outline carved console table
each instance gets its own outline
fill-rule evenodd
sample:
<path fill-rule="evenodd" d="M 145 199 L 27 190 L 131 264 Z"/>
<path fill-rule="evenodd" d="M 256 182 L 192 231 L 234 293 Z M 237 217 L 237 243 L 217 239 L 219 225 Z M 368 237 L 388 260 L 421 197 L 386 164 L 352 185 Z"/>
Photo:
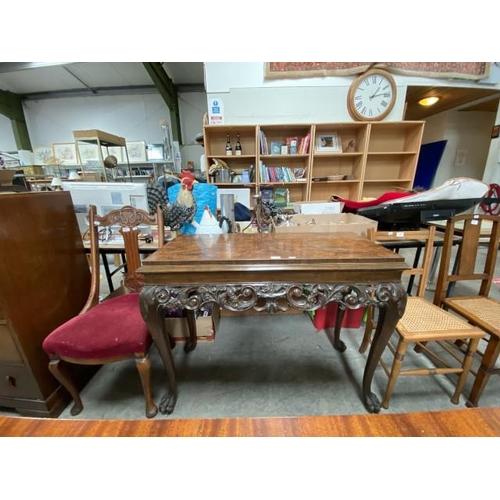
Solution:
<path fill-rule="evenodd" d="M 270 234 L 256 233 L 231 233 L 219 235 L 198 235 L 180 236 L 147 258 L 139 270 L 145 276 L 145 285 L 141 293 L 141 310 L 159 350 L 168 375 L 168 392 L 161 401 L 160 412 L 168 414 L 173 412 L 177 398 L 175 368 L 168 338 L 165 334 L 162 320 L 164 309 L 182 307 L 193 312 L 208 302 L 216 302 L 220 307 L 234 311 L 256 310 L 270 313 L 294 308 L 304 311 L 318 309 L 333 301 L 352 309 L 374 305 L 380 309 L 380 320 L 367 360 L 362 381 L 363 401 L 369 413 L 380 412 L 380 403 L 376 395 L 371 392 L 371 384 L 375 368 L 392 332 L 406 305 L 406 292 L 401 283 L 401 273 L 408 267 L 401 256 L 354 234 L 316 233 Z"/>

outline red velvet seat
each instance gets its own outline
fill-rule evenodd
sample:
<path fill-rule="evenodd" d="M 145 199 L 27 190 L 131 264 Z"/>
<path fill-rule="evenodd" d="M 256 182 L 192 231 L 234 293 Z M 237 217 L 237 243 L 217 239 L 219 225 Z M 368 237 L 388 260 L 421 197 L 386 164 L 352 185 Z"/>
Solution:
<path fill-rule="evenodd" d="M 44 339 L 43 346 L 50 358 L 49 369 L 59 382 L 66 388 L 73 398 L 74 404 L 71 410 L 71 415 L 77 415 L 84 409 L 79 393 L 66 368 L 66 363 L 89 365 L 99 365 L 133 358 L 140 376 L 146 403 L 146 415 L 149 419 L 157 414 L 158 409 L 152 398 L 150 364 L 148 351 L 152 343 L 152 338 L 140 311 L 139 294 L 143 284 L 143 277 L 135 272 L 141 265 L 138 237 L 140 230 L 138 226 L 142 224 L 158 224 L 158 244 L 163 246 L 164 238 L 163 215 L 162 209 L 159 205 L 155 216 L 151 216 L 145 211 L 128 206 L 110 212 L 102 217 L 96 215 L 96 206 L 90 206 L 89 217 L 91 251 L 90 256 L 92 276 L 90 293 L 84 309 L 76 316 L 57 328 Z M 99 303 L 100 263 L 98 229 L 112 226 L 119 227 L 124 242 L 127 270 L 120 288 L 103 301 Z"/>
<path fill-rule="evenodd" d="M 139 310 L 139 293 L 132 293 L 113 298 L 103 302 L 94 307 L 84 314 L 73 318 L 52 332 L 43 343 L 43 347 L 49 355 L 57 355 L 75 359 L 95 359 L 128 357 L 132 352 L 146 352 L 152 341 L 148 330 Z"/>

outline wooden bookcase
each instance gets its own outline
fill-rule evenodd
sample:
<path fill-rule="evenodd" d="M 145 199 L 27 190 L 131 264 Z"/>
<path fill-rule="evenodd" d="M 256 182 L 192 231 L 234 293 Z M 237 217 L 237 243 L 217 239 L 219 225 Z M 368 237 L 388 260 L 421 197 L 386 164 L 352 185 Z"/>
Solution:
<path fill-rule="evenodd" d="M 221 187 L 250 187 L 253 194 L 258 194 L 262 186 L 283 187 L 289 190 L 289 201 L 329 201 L 332 195 L 358 201 L 364 198 L 375 198 L 386 192 L 411 189 L 413 185 L 425 121 L 402 121 L 398 122 L 365 122 L 243 125 L 204 125 L 204 136 L 206 155 L 207 181 Z M 208 174 L 215 159 L 222 159 L 235 174 L 233 179 L 240 180 L 239 174 L 244 170 L 256 172 L 249 183 L 235 182 L 218 182 Z M 240 135 L 243 151 L 241 156 L 227 156 L 225 152 L 226 138 L 229 133 L 234 150 L 236 135 Z M 268 172 L 281 172 L 284 168 L 296 172 L 304 171 L 304 180 L 297 181 L 275 173 L 274 177 Z M 298 138 L 297 152 L 287 150 L 286 154 L 278 153 L 277 145 L 284 145 L 292 138 Z M 338 148 L 321 146 L 321 138 L 335 137 Z M 309 134 L 308 150 L 300 152 L 300 141 Z M 264 144 L 264 137 L 267 144 L 267 150 Z"/>

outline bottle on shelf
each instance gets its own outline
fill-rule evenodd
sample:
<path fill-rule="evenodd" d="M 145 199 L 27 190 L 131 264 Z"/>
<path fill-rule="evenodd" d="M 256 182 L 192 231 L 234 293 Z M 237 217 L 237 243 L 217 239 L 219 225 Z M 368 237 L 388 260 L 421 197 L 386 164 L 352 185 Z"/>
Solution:
<path fill-rule="evenodd" d="M 241 155 L 242 153 L 242 148 L 240 139 L 240 135 L 238 133 L 237 138 L 237 140 L 235 148 L 235 155 Z"/>
<path fill-rule="evenodd" d="M 227 140 L 225 150 L 225 154 L 228 156 L 232 155 L 232 151 L 233 152 L 229 134 L 227 134 Z"/>

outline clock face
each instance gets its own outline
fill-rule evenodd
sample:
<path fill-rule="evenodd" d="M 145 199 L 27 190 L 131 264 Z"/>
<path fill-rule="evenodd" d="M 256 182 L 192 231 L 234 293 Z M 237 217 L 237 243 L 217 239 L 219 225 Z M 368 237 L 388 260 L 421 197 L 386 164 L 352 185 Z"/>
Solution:
<path fill-rule="evenodd" d="M 396 98 L 396 88 L 395 83 L 391 75 L 379 70 L 370 70 L 356 79 L 352 84 L 349 90 L 348 99 L 348 109 L 352 117 L 358 120 L 379 120 L 387 116 L 394 106 Z"/>

